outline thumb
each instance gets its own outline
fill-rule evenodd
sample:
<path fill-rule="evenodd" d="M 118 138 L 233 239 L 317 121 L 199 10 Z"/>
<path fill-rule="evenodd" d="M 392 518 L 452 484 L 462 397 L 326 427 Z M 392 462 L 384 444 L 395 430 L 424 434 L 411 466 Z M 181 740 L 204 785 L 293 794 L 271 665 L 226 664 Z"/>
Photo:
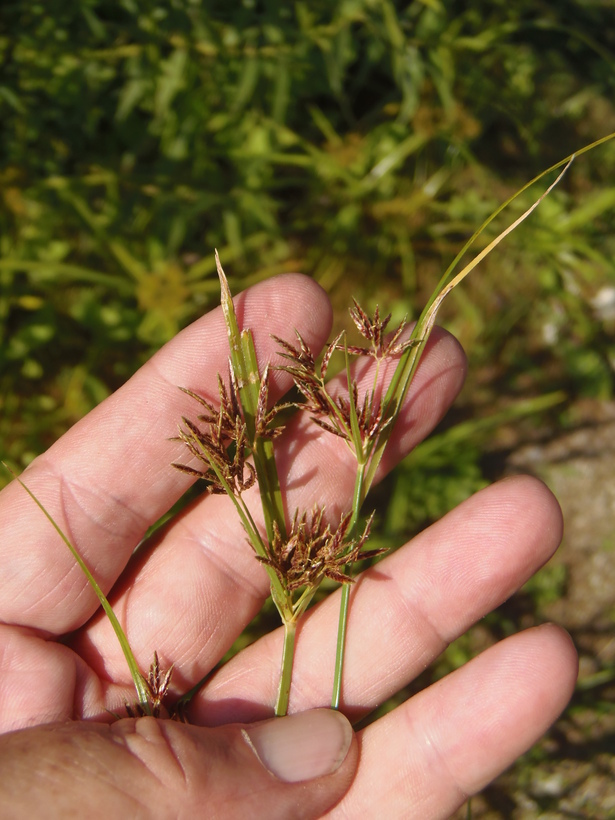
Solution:
<path fill-rule="evenodd" d="M 0 800 L 5 818 L 88 816 L 110 816 L 144 818 L 220 817 L 226 820 L 249 817 L 286 818 L 320 818 L 342 798 L 352 782 L 358 762 L 358 749 L 351 726 L 342 714 L 324 708 L 257 723 L 204 728 L 149 717 L 120 720 L 110 725 L 84 722 L 46 725 L 9 733 L 0 737 Z"/>

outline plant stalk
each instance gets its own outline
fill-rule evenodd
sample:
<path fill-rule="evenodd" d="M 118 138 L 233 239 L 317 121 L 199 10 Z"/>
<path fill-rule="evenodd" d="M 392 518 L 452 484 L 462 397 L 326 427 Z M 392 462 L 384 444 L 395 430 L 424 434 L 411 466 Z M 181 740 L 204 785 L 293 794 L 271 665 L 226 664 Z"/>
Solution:
<path fill-rule="evenodd" d="M 338 711 L 340 703 L 347 627 L 351 585 L 347 583 L 342 586 L 336 645 L 336 653 L 331 708 Z M 365 486 L 366 464 L 360 464 L 357 472 L 353 497 L 353 512 L 349 530 L 352 535 L 355 529 L 361 507 L 370 488 Z"/>
<path fill-rule="evenodd" d="M 565 166 L 556 179 L 527 210 L 493 240 L 459 273 L 451 279 L 452 271 L 465 252 L 484 229 L 509 203 L 532 183 L 525 186 L 492 214 L 474 234 L 448 268 L 418 320 L 412 335 L 418 342 L 418 346 L 409 348 L 401 358 L 385 397 L 385 417 L 398 415 L 433 328 L 439 307 L 450 291 L 460 282 L 510 233 L 527 218 L 559 182 L 574 158 L 575 154 L 553 167 Z M 374 480 L 375 474 L 394 426 L 392 423 L 377 439 L 367 459 L 359 461 L 359 468 L 355 485 L 352 526 L 354 528 L 362 503 Z M 337 709 L 340 702 L 350 590 L 346 584 L 341 596 L 332 702 L 332 708 Z M 353 407 L 351 437 L 358 456 L 360 435 L 356 427 L 356 408 Z M 350 368 L 346 350 L 346 369 L 351 405 L 352 399 Z M 533 182 L 541 178 L 547 172 L 543 172 Z"/>
<path fill-rule="evenodd" d="M 43 504 L 29 488 L 5 463 L 1 462 L 44 514 L 70 551 L 97 597 L 110 622 L 119 642 L 133 680 L 139 703 L 147 716 L 152 714 L 148 694 L 143 677 L 140 672 L 139 668 L 126 636 L 112 608 L 94 576 L 76 548 L 68 538 Z"/>
<path fill-rule="evenodd" d="M 283 716 L 287 714 L 291 684 L 295 642 L 297 622 L 295 618 L 284 621 L 284 642 L 281 666 L 280 680 L 275 710 L 275 716 Z"/>

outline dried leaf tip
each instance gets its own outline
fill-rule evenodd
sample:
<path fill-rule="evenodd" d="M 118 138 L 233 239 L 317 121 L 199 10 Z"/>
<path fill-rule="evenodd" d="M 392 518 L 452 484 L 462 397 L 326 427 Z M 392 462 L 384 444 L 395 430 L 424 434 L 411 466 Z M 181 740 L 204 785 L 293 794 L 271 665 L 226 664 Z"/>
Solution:
<path fill-rule="evenodd" d="M 232 296 L 225 273 L 222 267 L 217 249 L 215 249 L 215 259 L 217 271 L 220 283 L 221 293 L 221 303 L 227 324 L 227 328 L 229 325 L 229 315 L 234 315 L 234 311 L 232 301 Z"/>

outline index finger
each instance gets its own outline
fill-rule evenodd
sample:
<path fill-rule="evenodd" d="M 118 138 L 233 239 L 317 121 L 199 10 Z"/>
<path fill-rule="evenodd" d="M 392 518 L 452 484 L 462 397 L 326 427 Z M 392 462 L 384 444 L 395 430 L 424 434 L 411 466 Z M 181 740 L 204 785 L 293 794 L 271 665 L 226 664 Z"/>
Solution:
<path fill-rule="evenodd" d="M 182 448 L 168 439 L 175 434 L 187 401 L 177 386 L 184 386 L 213 400 L 217 397 L 217 374 L 228 370 L 228 339 L 220 307 L 195 322 L 166 345 L 119 390 L 77 424 L 24 472 L 23 478 L 81 554 L 105 592 L 110 589 L 149 526 L 159 519 L 181 496 L 193 480 L 169 467 Z M 7 524 L 0 546 L 0 562 L 4 570 L 0 581 L 0 621 L 58 634 L 73 630 L 87 620 L 99 605 L 71 554 L 17 482 L 13 482 L 0 493 L 0 519 Z M 277 349 L 270 335 L 286 336 L 296 327 L 313 350 L 320 350 L 331 330 L 331 306 L 325 293 L 312 279 L 296 274 L 273 278 L 251 288 L 235 299 L 239 323 L 252 329 L 258 359 L 262 368 Z M 274 399 L 291 386 L 288 374 L 278 371 L 272 374 L 270 393 Z"/>

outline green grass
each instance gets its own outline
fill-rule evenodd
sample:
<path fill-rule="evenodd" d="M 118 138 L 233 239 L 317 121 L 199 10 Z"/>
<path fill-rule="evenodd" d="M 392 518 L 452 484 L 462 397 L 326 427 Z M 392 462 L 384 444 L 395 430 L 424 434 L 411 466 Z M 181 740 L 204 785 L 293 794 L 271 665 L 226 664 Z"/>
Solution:
<path fill-rule="evenodd" d="M 566 11 L 536 2 L 414 3 L 267 3 L 259 12 L 248 3 L 204 9 L 185 0 L 165 0 L 145 10 L 132 3 L 78 2 L 69 7 L 53 0 L 45 5 L 11 2 L 2 10 L 0 103 L 3 117 L 0 226 L 0 362 L 3 455 L 19 468 L 122 381 L 177 330 L 212 305 L 217 297 L 212 248 L 219 249 L 234 290 L 280 270 L 299 269 L 321 280 L 339 304 L 347 304 L 348 281 L 363 302 L 397 303 L 396 312 L 416 315 L 443 269 L 482 219 L 522 183 L 565 153 L 615 128 L 612 100 L 615 39 L 598 3 L 569 2 Z M 498 364 L 510 391 L 519 379 L 541 386 L 546 370 L 552 387 L 608 396 L 611 392 L 612 324 L 598 322 L 590 300 L 613 278 L 614 147 L 607 147 L 576 164 L 564 185 L 446 309 L 445 318 L 469 349 L 475 366 Z"/>

